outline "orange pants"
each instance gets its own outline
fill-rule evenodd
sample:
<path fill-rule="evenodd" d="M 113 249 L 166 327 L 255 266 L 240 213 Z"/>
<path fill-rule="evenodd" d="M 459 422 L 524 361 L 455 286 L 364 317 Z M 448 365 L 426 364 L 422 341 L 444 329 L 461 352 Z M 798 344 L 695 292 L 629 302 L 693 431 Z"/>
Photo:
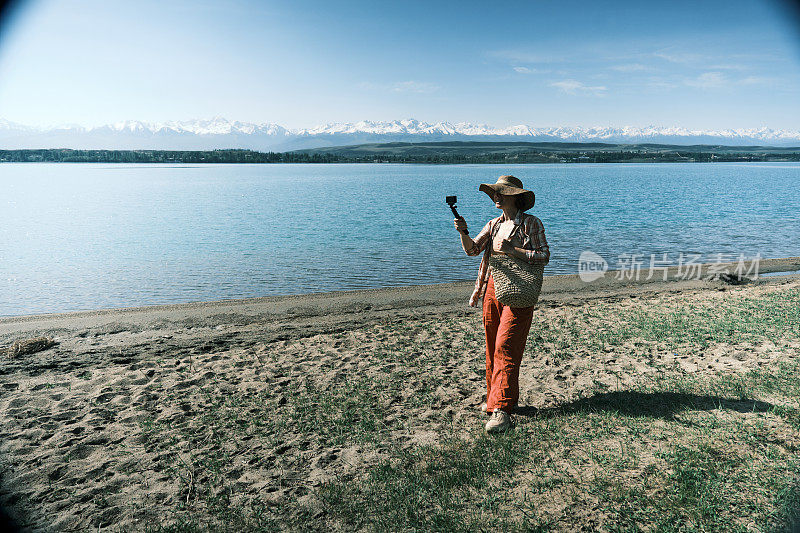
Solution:
<path fill-rule="evenodd" d="M 484 298 L 483 307 L 483 320 L 486 336 L 486 362 L 487 412 L 493 412 L 496 408 L 510 413 L 517 404 L 519 397 L 519 369 L 531 323 L 534 307 L 509 307 L 496 300 L 493 279 L 490 275 Z"/>

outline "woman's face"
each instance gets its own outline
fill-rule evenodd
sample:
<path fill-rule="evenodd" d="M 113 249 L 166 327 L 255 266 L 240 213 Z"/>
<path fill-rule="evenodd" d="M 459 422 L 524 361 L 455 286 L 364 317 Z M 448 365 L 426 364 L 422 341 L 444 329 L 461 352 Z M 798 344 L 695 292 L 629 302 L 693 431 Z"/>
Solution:
<path fill-rule="evenodd" d="M 510 208 L 515 206 L 515 197 L 512 195 L 504 195 L 498 192 L 494 193 L 495 204 L 496 208 L 501 209 L 506 208 Z"/>

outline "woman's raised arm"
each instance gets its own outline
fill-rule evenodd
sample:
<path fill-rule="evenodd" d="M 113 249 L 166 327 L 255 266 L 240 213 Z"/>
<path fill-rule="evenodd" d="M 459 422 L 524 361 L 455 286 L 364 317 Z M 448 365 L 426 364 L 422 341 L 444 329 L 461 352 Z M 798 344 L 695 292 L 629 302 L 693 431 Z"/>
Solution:
<path fill-rule="evenodd" d="M 468 228 L 464 219 L 455 219 L 454 223 L 456 228 L 460 233 L 462 247 L 467 255 L 474 256 L 482 252 L 490 239 L 491 221 L 487 223 L 481 231 L 477 235 L 474 240 L 465 233 L 460 230 Z"/>

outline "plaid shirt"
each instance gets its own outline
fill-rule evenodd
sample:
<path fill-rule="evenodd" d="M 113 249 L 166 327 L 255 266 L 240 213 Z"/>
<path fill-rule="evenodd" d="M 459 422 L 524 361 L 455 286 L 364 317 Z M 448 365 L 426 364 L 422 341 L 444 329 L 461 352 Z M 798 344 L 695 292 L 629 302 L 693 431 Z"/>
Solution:
<path fill-rule="evenodd" d="M 528 263 L 546 265 L 549 261 L 550 253 L 542 222 L 538 217 L 518 211 L 514 221 L 515 227 L 510 236 L 511 244 L 516 247 L 525 249 Z M 469 256 L 475 256 L 482 252 L 484 252 L 474 290 L 469 301 L 470 306 L 477 307 L 477 303 L 484 295 L 491 271 L 488 258 L 492 248 L 492 240 L 494 225 L 505 221 L 505 213 L 487 223 L 474 239 L 474 246 L 466 252 Z"/>

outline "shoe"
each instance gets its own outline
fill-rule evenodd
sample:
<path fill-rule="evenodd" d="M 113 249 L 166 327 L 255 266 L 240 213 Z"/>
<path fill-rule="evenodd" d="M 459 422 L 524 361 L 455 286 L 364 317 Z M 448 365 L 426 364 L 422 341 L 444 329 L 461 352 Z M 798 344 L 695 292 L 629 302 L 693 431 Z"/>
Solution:
<path fill-rule="evenodd" d="M 480 405 L 479 409 L 482 413 L 489 414 L 490 414 L 487 410 L 487 403 L 485 402 Z"/>
<path fill-rule="evenodd" d="M 510 418 L 509 414 L 502 410 L 496 409 L 492 414 L 490 419 L 486 424 L 485 429 L 487 433 L 498 433 L 506 431 L 510 426 Z"/>

